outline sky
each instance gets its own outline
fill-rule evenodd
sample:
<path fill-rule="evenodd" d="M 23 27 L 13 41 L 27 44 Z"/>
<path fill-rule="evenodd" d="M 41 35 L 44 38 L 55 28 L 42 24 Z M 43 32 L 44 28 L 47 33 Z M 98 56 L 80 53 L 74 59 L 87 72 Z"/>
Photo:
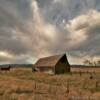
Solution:
<path fill-rule="evenodd" d="M 32 63 L 36 62 L 36 60 L 42 57 L 48 56 L 65 53 L 67 54 L 69 62 L 72 64 L 82 64 L 85 59 L 90 59 L 98 60 L 100 57 L 100 0 L 0 0 L 0 64 L 13 63 Z"/>

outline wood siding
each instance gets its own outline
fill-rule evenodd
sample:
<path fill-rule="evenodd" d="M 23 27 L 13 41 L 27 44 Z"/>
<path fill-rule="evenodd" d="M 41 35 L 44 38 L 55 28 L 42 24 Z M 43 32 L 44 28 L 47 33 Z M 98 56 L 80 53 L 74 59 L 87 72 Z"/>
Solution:
<path fill-rule="evenodd" d="M 55 67 L 55 73 L 58 74 L 70 72 L 70 66 L 67 60 L 66 56 L 63 56 L 58 62 Z"/>

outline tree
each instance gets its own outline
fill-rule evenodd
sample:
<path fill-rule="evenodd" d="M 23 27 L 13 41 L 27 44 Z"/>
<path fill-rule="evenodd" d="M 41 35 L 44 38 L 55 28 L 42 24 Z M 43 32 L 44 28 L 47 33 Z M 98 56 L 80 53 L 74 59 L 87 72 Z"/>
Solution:
<path fill-rule="evenodd" d="M 85 59 L 83 63 L 86 65 L 95 66 L 99 66 L 100 65 L 100 61 L 96 61 L 89 59 L 91 60 L 87 59 L 86 60 Z"/>
<path fill-rule="evenodd" d="M 85 65 L 93 65 L 93 63 L 89 60 L 88 59 L 83 62 Z"/>
<path fill-rule="evenodd" d="M 100 61 L 97 61 L 97 65 L 100 66 Z"/>

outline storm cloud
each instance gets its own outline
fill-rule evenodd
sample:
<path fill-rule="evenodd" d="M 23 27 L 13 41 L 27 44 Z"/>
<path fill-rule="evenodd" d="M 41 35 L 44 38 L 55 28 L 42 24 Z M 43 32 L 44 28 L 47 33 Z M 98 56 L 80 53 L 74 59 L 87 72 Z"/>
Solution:
<path fill-rule="evenodd" d="M 98 57 L 100 56 L 99 48 L 100 40 L 100 11 L 99 13 L 100 7 L 100 0 L 0 0 L 0 62 L 3 63 L 32 63 L 37 59 L 41 57 L 56 54 L 67 52 L 71 57 L 73 59 L 83 59 L 89 56 Z"/>

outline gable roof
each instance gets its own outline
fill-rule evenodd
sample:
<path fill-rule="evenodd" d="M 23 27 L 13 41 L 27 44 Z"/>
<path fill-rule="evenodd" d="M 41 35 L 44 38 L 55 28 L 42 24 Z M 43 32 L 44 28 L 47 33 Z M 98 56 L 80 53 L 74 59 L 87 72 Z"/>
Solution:
<path fill-rule="evenodd" d="M 47 57 L 41 58 L 36 62 L 35 66 L 38 67 L 46 67 L 44 66 L 48 67 L 46 66 L 51 67 L 52 67 L 56 65 L 59 60 L 64 56 L 65 56 L 67 55 L 65 54 L 61 54 L 63 55 L 58 55 Z M 66 58 L 67 58 L 68 57 L 66 57 Z"/>

